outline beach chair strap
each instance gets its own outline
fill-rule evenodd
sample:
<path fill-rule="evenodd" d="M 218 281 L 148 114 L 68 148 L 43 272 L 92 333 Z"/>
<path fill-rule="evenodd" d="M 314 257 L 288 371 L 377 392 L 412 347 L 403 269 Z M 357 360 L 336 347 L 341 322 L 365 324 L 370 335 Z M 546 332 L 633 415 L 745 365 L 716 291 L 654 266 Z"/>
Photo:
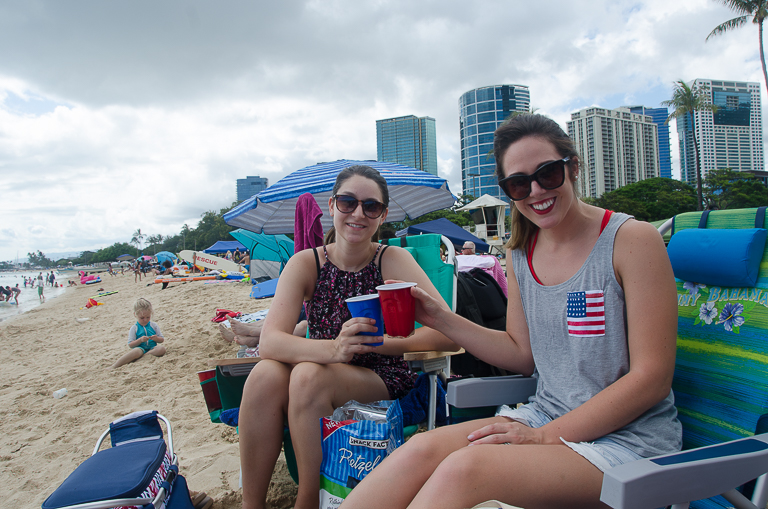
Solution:
<path fill-rule="evenodd" d="M 768 210 L 768 206 L 760 206 L 762 207 L 758 207 L 755 220 L 755 228 L 764 228 L 765 218 L 765 213 L 767 208 Z"/>
<path fill-rule="evenodd" d="M 706 210 L 702 212 L 702 213 L 698 227 L 699 228 L 701 228 L 706 229 L 707 225 L 708 215 L 709 217 L 710 210 Z"/>

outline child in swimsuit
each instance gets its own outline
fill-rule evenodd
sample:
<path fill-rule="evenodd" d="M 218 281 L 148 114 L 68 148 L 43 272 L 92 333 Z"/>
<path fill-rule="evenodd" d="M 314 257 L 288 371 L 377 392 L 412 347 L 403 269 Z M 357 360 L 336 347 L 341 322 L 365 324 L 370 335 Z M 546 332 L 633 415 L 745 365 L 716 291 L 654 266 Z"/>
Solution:
<path fill-rule="evenodd" d="M 157 344 L 164 342 L 164 338 L 157 323 L 150 320 L 153 312 L 152 306 L 150 302 L 143 298 L 139 298 L 134 305 L 134 311 L 137 321 L 129 330 L 128 346 L 131 350 L 118 359 L 112 367 L 115 368 L 134 361 L 142 357 L 145 353 L 149 353 L 154 356 L 159 357 L 166 353 L 165 346 Z"/>

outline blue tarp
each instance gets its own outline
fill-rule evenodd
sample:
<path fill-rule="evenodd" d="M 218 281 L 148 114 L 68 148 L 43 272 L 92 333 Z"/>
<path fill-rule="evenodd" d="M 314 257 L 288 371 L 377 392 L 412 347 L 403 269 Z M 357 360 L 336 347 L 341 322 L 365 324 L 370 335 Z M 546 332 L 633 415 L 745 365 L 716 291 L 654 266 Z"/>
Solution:
<path fill-rule="evenodd" d="M 225 253 L 228 251 L 234 252 L 237 248 L 242 252 L 247 251 L 244 245 L 237 241 L 217 241 L 216 243 L 203 251 L 204 252 L 210 254 L 216 254 Z"/>
<path fill-rule="evenodd" d="M 407 229 L 398 231 L 397 236 L 433 233 L 444 235 L 455 245 L 461 247 L 465 241 L 471 241 L 475 243 L 477 252 L 488 252 L 490 248 L 488 244 L 464 229 L 445 218 L 440 218 L 435 220 L 410 226 Z"/>

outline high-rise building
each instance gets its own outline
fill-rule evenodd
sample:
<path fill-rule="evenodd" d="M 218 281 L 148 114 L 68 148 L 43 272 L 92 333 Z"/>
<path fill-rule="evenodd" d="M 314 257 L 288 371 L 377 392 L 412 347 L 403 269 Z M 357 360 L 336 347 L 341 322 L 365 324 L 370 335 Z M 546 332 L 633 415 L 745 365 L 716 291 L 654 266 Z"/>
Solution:
<path fill-rule="evenodd" d="M 761 172 L 765 170 L 764 163 L 760 84 L 755 82 L 744 82 L 703 79 L 696 79 L 691 87 L 706 86 L 710 101 L 717 106 L 718 112 L 699 111 L 694 114 L 695 132 L 703 179 L 709 170 L 729 168 L 738 171 Z M 697 185 L 692 123 L 690 116 L 677 119 L 681 167 L 681 180 L 695 186 Z"/>
<path fill-rule="evenodd" d="M 430 117 L 418 117 L 411 115 L 380 120 L 376 120 L 377 142 L 377 161 L 396 163 L 419 169 L 437 176 L 437 165 L 436 142 L 435 119 Z"/>
<path fill-rule="evenodd" d="M 658 108 L 649 108 L 642 106 L 628 106 L 627 108 L 633 113 L 650 116 L 655 124 L 657 125 L 658 139 L 659 167 L 659 176 L 665 178 L 672 178 L 671 157 L 671 148 L 670 141 L 669 126 L 666 122 L 669 115 L 668 109 L 664 107 Z"/>
<path fill-rule="evenodd" d="M 493 141 L 494 131 L 506 119 L 515 112 L 530 111 L 530 95 L 528 87 L 523 85 L 496 85 L 473 89 L 463 94 L 459 99 L 462 182 L 463 193 L 479 198 L 484 193 L 509 202 L 509 200 L 499 187 L 495 172 L 495 159 L 493 155 Z"/>
<path fill-rule="evenodd" d="M 580 155 L 580 168 L 579 183 L 581 196 L 598 198 L 603 194 L 614 190 L 626 185 L 659 175 L 658 133 L 657 126 L 650 116 L 633 113 L 628 108 L 607 109 L 590 107 L 571 114 L 571 121 L 567 122 L 567 130 Z"/>
<path fill-rule="evenodd" d="M 257 176 L 248 176 L 244 179 L 237 179 L 237 202 L 243 201 L 260 192 L 268 187 L 268 179 Z"/>

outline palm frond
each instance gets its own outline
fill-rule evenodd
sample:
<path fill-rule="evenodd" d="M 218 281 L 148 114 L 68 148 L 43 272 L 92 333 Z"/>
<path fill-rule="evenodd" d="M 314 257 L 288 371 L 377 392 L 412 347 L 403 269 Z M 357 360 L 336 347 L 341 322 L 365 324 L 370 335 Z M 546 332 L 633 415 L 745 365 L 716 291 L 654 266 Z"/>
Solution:
<path fill-rule="evenodd" d="M 721 24 L 714 28 L 706 38 L 705 41 L 715 36 L 720 35 L 728 31 L 744 26 L 748 22 L 748 17 L 745 15 L 732 19 Z"/>

